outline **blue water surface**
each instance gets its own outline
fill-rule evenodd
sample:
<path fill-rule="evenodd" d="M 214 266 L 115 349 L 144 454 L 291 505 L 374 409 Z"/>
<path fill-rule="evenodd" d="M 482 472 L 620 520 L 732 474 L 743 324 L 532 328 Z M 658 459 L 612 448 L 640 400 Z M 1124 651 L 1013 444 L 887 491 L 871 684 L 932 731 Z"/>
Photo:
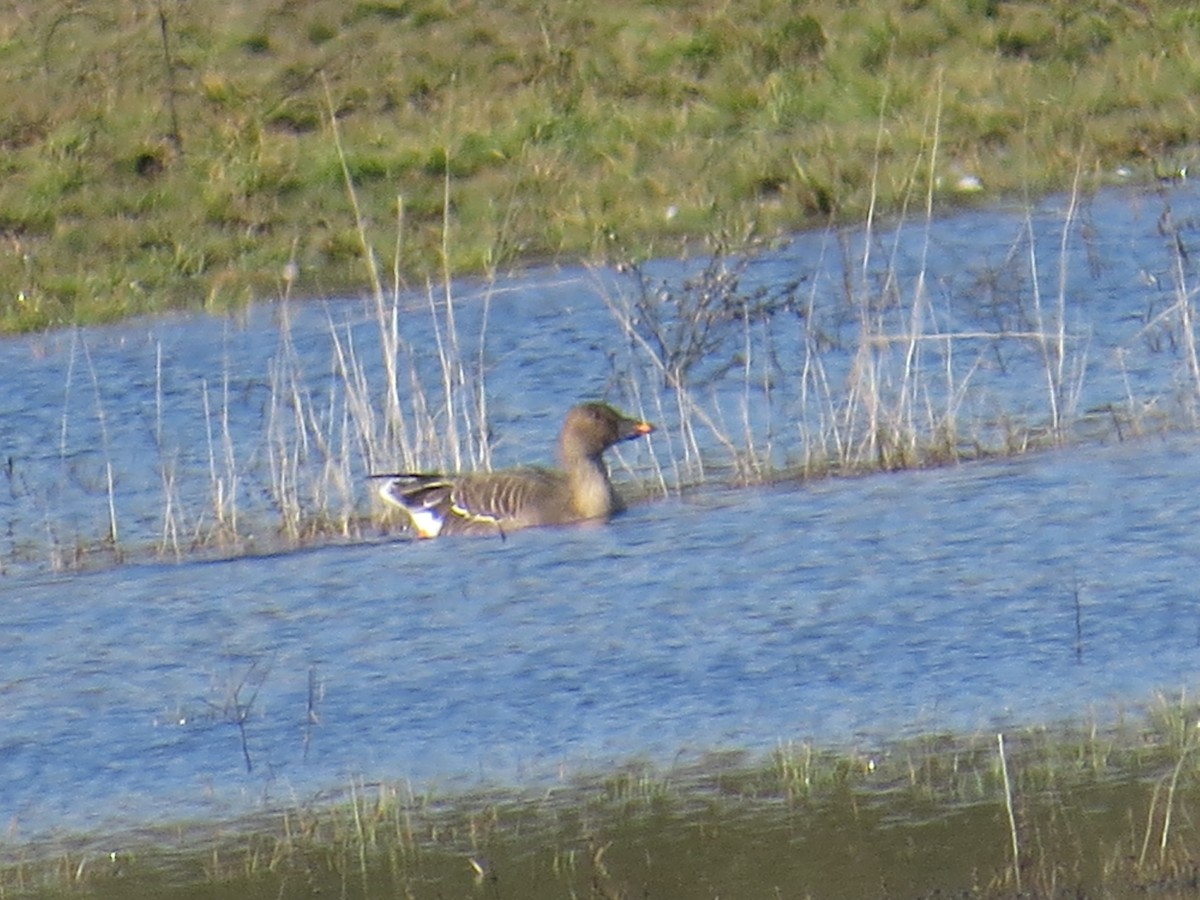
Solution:
<path fill-rule="evenodd" d="M 1127 709 L 1192 690 L 1200 673 L 1200 560 L 1194 550 L 1200 511 L 1200 438 L 1188 423 L 1196 392 L 1178 300 L 1190 290 L 1159 224 L 1169 211 L 1187 242 L 1196 195 L 1185 187 L 1166 195 L 1114 189 L 1069 216 L 1060 197 L 1032 211 L 976 211 L 894 233 L 803 236 L 744 270 L 746 288 L 793 279 L 807 305 L 730 328 L 725 371 L 696 372 L 690 401 L 777 460 L 795 462 L 829 433 L 801 373 L 819 325 L 830 399 L 849 395 L 863 327 L 894 338 L 920 314 L 925 361 L 946 377 L 926 380 L 913 409 L 959 409 L 964 423 L 995 431 L 1050 428 L 1056 402 L 1064 420 L 1104 422 L 1104 439 L 1024 455 L 938 468 L 737 488 L 697 473 L 735 470 L 713 429 L 699 428 L 690 445 L 678 396 L 618 321 L 631 282 L 617 272 L 539 271 L 494 286 L 464 285 L 456 325 L 462 345 L 485 360 L 492 462 L 547 461 L 561 411 L 581 397 L 604 396 L 655 416 L 661 429 L 646 445 L 625 447 L 615 477 L 650 494 L 608 527 L 533 531 L 498 539 L 420 542 L 378 527 L 286 553 L 272 540 L 271 431 L 283 363 L 336 435 L 344 415 L 334 345 L 349 338 L 366 361 L 380 352 L 373 304 L 359 300 L 260 305 L 238 320 L 185 316 L 0 341 L 10 387 L 0 398 L 6 469 L 0 615 L 0 813 L 7 840 L 226 816 L 310 800 L 357 782 L 407 779 L 420 791 L 548 784 L 637 758 L 665 765 L 721 748 L 764 753 L 789 741 L 874 747 L 891 738 L 934 730 L 989 731 L 1063 719 L 1110 719 Z M 236 493 L 243 530 L 262 529 L 253 556 L 190 555 L 187 540 L 215 529 L 214 484 Z M 869 321 L 846 304 L 844 271 L 872 244 L 900 277 L 895 290 L 874 270 L 855 283 L 879 313 Z M 423 297 L 406 299 L 403 331 L 424 365 L 437 362 Z M 370 513 L 367 452 L 353 452 L 343 504 Z M 646 278 L 668 289 L 698 271 L 696 262 L 649 265 Z M 903 390 L 903 352 L 881 376 L 886 390 Z M 297 470 L 320 486 L 320 447 Z M 1056 389 L 1046 359 L 1055 345 L 1065 348 Z M 121 560 L 101 540 L 115 518 Z"/>

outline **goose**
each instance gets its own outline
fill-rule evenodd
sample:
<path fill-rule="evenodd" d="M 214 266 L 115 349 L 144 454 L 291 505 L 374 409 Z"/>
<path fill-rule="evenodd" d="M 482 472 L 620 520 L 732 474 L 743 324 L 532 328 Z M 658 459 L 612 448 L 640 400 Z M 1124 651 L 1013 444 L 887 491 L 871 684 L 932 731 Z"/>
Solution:
<path fill-rule="evenodd" d="M 617 443 L 652 433 L 654 425 L 625 415 L 606 403 L 588 402 L 574 406 L 567 413 L 559 436 L 558 455 L 561 468 L 523 467 L 485 473 L 451 474 L 392 473 L 369 476 L 383 481 L 377 491 L 383 500 L 405 511 L 418 538 L 458 534 L 501 534 L 522 528 L 606 520 L 624 508 L 610 481 L 602 453 Z"/>

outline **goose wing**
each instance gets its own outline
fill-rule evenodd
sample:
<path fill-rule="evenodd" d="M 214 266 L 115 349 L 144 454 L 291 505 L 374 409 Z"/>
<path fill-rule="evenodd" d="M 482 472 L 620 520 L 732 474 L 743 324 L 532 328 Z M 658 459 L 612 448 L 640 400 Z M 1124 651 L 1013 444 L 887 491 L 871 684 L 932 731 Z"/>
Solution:
<path fill-rule="evenodd" d="M 409 473 L 375 476 L 386 479 L 379 489 L 381 498 L 407 511 L 420 537 L 434 537 L 442 533 L 514 529 L 560 521 L 567 513 L 570 499 L 561 473 L 535 468 L 525 468 L 500 472 L 455 476 Z"/>

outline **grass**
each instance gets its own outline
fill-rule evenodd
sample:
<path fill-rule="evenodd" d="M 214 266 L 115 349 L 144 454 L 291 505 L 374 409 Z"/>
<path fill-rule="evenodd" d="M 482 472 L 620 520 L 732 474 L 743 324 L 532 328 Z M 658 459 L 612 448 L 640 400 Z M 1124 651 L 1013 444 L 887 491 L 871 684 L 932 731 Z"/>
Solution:
<path fill-rule="evenodd" d="M 764 761 L 729 752 L 663 769 L 641 762 L 534 792 L 507 789 L 445 798 L 415 793 L 408 784 L 349 784 L 343 793 L 241 821 L 195 828 L 182 824 L 155 834 L 60 839 L 51 845 L 8 850 L 0 867 L 0 891 L 13 897 L 310 896 L 314 891 L 352 897 L 407 896 L 561 897 L 866 896 L 1093 897 L 1149 892 L 1168 897 L 1191 896 L 1195 879 L 1196 804 L 1200 802 L 1200 768 L 1195 755 L 1197 709 L 1181 699 L 1163 698 L 1147 713 L 1107 728 L 1066 726 L 963 736 L 931 734 L 865 750 L 841 751 L 804 744 L 782 744 Z"/>
<path fill-rule="evenodd" d="M 463 273 L 495 274 L 529 259 L 608 260 L 615 245 L 646 259 L 719 233 L 767 235 L 895 213 L 930 190 L 938 207 L 977 200 L 970 177 L 981 179 L 987 198 L 1065 189 L 1078 177 L 1101 183 L 1120 165 L 1151 176 L 1173 174 L 1190 160 L 1196 139 L 1193 73 L 1200 20 L 1188 4 L 1170 3 L 1154 9 L 1112 2 L 970 2 L 889 0 L 864 6 L 821 0 L 798 9 L 783 3 L 677 5 L 631 0 L 600 6 L 510 1 L 483 6 L 431 0 L 246 4 L 117 2 L 100 10 L 16 0 L 0 32 L 4 94 L 0 149 L 0 331 L 32 330 L 178 308 L 227 309 L 289 291 L 300 297 L 354 289 L 362 285 L 360 222 L 390 223 L 402 197 L 406 228 L 396 270 L 406 282 Z M 939 110 L 939 159 L 914 169 L 929 143 L 932 110 Z M 360 186 L 358 220 L 345 204 L 345 174 Z M 342 141 L 335 147 L 326 110 L 332 103 Z"/>

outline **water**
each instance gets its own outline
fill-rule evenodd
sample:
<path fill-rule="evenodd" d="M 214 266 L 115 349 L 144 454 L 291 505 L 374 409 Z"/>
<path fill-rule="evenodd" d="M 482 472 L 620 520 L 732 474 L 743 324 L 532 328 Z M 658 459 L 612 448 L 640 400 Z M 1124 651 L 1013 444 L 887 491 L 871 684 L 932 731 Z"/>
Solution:
<path fill-rule="evenodd" d="M 240 323 L 187 316 L 0 342 L 11 389 L 0 396 L 8 484 L 0 497 L 5 575 L 0 582 L 0 817 L 10 841 L 168 820 L 209 819 L 301 801 L 364 779 L 410 779 L 419 790 L 541 784 L 639 757 L 669 763 L 719 747 L 765 752 L 789 740 L 864 745 L 919 731 L 995 729 L 1066 718 L 1110 718 L 1126 708 L 1194 689 L 1200 669 L 1194 526 L 1200 518 L 1200 437 L 1189 430 L 956 467 L 737 490 L 712 485 L 635 505 L 610 527 L 527 532 L 502 540 L 413 542 L 380 531 L 307 549 L 230 559 L 155 560 L 168 496 L 184 532 L 212 527 L 211 488 L 233 456 L 240 515 L 268 532 L 272 505 L 267 433 L 277 361 L 293 353 L 312 397 L 337 394 L 330 323 L 372 359 L 372 311 L 357 300 L 254 309 Z M 565 405 L 601 393 L 661 414 L 662 431 L 645 447 L 628 446 L 618 478 L 645 478 L 684 446 L 668 392 L 638 361 L 599 296 L 623 282 L 609 274 L 538 272 L 495 289 L 485 305 L 466 284 L 458 324 L 465 347 L 485 339 L 496 464 L 542 458 Z M 1117 190 L 1098 197 L 1074 225 L 1066 266 L 1071 366 L 1082 374 L 1063 395 L 1081 420 L 1097 409 L 1185 420 L 1192 397 L 1184 333 L 1171 315 L 1173 261 L 1157 224 L 1168 203 L 1186 243 L 1197 195 L 1182 188 L 1164 198 Z M 1052 199 L 1029 220 L 1038 240 L 1022 244 L 1022 214 L 969 212 L 904 237 L 894 254 L 899 272 L 928 249 L 930 331 L 966 333 L 988 318 L 1012 330 L 1030 315 L 1030 283 L 981 294 L 981 272 L 1021 281 L 1011 248 L 1037 249 L 1043 289 L 1057 285 L 1064 203 Z M 937 361 L 948 377 L 926 395 L 934 407 L 957 385 L 965 419 L 988 422 L 996 409 L 1037 421 L 1048 416 L 1043 346 L 1020 338 L 970 353 L 962 340 Z M 777 386 L 752 394 L 741 374 L 712 375 L 701 393 L 731 423 L 749 396 L 755 440 L 792 459 L 820 424 L 787 385 L 791 339 L 778 319 L 768 337 L 783 349 L 761 369 Z M 815 319 L 830 337 L 829 376 L 852 369 L 835 345 L 861 325 L 831 301 L 841 268 L 827 236 L 813 235 L 756 264 L 744 276 L 769 284 L 801 269 Z M 120 539 L 133 560 L 120 565 L 93 549 L 109 524 L 109 469 Z M 421 298 L 413 298 L 405 333 L 422 335 Z M 679 281 L 680 268 L 658 262 L 651 277 Z M 370 509 L 368 488 L 356 482 L 350 504 Z M 701 433 L 702 452 L 718 459 L 720 442 Z M 1042 298 L 1047 321 L 1057 299 Z"/>

